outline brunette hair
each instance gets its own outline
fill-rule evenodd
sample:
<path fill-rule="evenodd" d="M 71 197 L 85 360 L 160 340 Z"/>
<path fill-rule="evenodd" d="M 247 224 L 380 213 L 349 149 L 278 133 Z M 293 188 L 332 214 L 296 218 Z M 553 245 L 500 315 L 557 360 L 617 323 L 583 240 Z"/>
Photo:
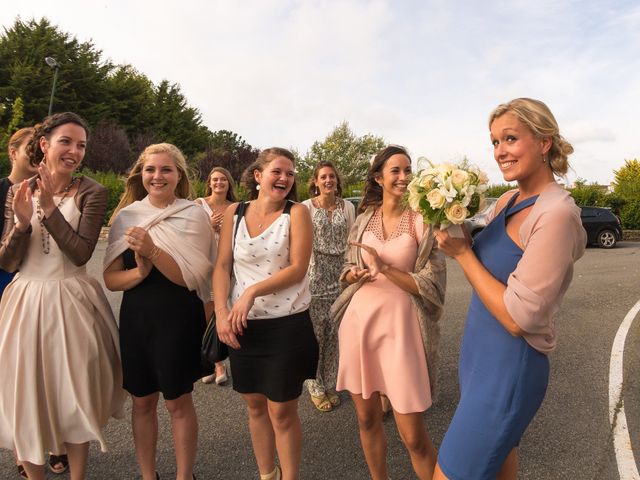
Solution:
<path fill-rule="evenodd" d="M 496 119 L 507 113 L 511 113 L 538 138 L 549 138 L 551 141 L 551 145 L 547 155 L 548 163 L 554 174 L 561 176 L 565 175 L 569 168 L 568 156 L 573 153 L 574 150 L 571 144 L 560 135 L 559 131 L 559 127 L 555 118 L 546 104 L 538 100 L 527 98 L 517 98 L 507 103 L 501 104 L 490 114 L 489 121 L 489 129 Z"/>
<path fill-rule="evenodd" d="M 271 147 L 261 151 L 255 161 L 244 170 L 242 177 L 242 183 L 247 190 L 249 200 L 255 200 L 258 196 L 258 185 L 255 179 L 254 172 L 257 170 L 262 172 L 266 166 L 276 157 L 281 156 L 290 160 L 295 168 L 295 157 L 289 150 L 278 147 Z M 285 199 L 297 201 L 297 188 L 295 178 L 290 191 Z"/>
<path fill-rule="evenodd" d="M 125 186 L 125 190 L 109 221 L 110 226 L 120 210 L 136 201 L 143 199 L 148 193 L 145 189 L 142 182 L 142 172 L 145 163 L 150 155 L 163 153 L 167 154 L 172 158 L 181 177 L 176 187 L 175 194 L 177 198 L 183 198 L 187 199 L 192 197 L 192 190 L 190 180 L 190 174 L 185 157 L 179 149 L 172 144 L 167 143 L 151 144 L 146 147 L 130 170 Z"/>
<path fill-rule="evenodd" d="M 44 153 L 41 148 L 40 143 L 40 138 L 44 137 L 49 141 L 53 131 L 60 126 L 71 123 L 82 127 L 85 131 L 87 139 L 89 138 L 89 129 L 85 121 L 78 115 L 72 112 L 63 112 L 54 114 L 45 118 L 42 123 L 35 126 L 33 136 L 27 148 L 27 153 L 30 158 L 30 162 L 34 167 L 40 164 L 44 157 Z"/>
<path fill-rule="evenodd" d="M 382 202 L 383 191 L 381 186 L 377 183 L 376 179 L 382 175 L 382 171 L 387 160 L 394 155 L 399 154 L 405 155 L 411 163 L 411 158 L 407 151 L 404 147 L 396 145 L 390 145 L 379 151 L 375 156 L 367 173 L 364 189 L 363 198 L 359 205 L 358 212 L 364 212 L 370 206 L 379 206 Z"/>
<path fill-rule="evenodd" d="M 218 167 L 213 167 L 208 176 L 206 181 L 205 196 L 209 196 L 212 195 L 211 182 L 211 178 L 214 173 L 222 173 L 226 177 L 228 184 L 228 188 L 226 196 L 226 200 L 232 202 L 236 202 L 238 201 L 235 189 L 235 183 L 230 172 L 226 168 L 217 166 Z"/>
<path fill-rule="evenodd" d="M 316 164 L 309 180 L 308 185 L 308 189 L 310 197 L 314 197 L 319 195 L 319 189 L 316 182 L 319 172 L 323 168 L 327 167 L 332 168 L 336 176 L 336 192 L 338 197 L 342 197 L 342 188 L 341 179 L 339 174 L 334 164 L 330 161 L 321 161 Z"/>

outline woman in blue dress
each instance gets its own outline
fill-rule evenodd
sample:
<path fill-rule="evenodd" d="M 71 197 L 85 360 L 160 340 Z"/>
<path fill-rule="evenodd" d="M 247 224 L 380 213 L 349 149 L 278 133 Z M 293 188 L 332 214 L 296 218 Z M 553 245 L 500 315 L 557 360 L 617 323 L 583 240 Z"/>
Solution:
<path fill-rule="evenodd" d="M 574 262 L 582 256 L 587 241 L 578 209 L 567 191 L 555 181 L 554 175 L 563 176 L 568 168 L 567 157 L 574 149 L 559 133 L 557 122 L 546 105 L 536 100 L 521 98 L 498 106 L 489 119 L 494 156 L 506 182 L 517 181 L 518 188 L 504 194 L 498 201 L 487 226 L 475 239 L 472 247 L 468 239 L 451 238 L 445 230 L 436 234 L 440 248 L 459 263 L 474 290 L 466 321 L 459 362 L 460 402 L 441 445 L 434 479 L 466 480 L 517 479 L 517 447 L 522 436 L 542 403 L 547 388 L 549 373 L 548 355 L 556 346 L 555 316 L 572 278 Z"/>

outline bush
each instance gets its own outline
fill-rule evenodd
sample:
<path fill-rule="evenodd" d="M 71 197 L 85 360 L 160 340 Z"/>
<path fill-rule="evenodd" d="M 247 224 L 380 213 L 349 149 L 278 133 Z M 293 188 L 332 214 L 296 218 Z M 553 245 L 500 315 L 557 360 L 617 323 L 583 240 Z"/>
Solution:
<path fill-rule="evenodd" d="M 570 193 L 577 205 L 586 206 L 604 206 L 607 204 L 606 199 L 606 195 L 601 188 L 595 185 L 581 185 L 570 190 Z"/>
<path fill-rule="evenodd" d="M 623 229 L 634 230 L 640 230 L 640 201 L 630 201 L 624 205 L 621 211 L 620 217 Z"/>
<path fill-rule="evenodd" d="M 490 185 L 485 193 L 485 197 L 492 198 L 499 198 L 503 194 L 512 189 L 517 188 L 517 185 L 509 184 L 500 184 L 498 185 Z"/>
<path fill-rule="evenodd" d="M 114 172 L 94 172 L 85 167 L 81 173 L 97 181 L 108 189 L 107 214 L 106 213 L 104 225 L 107 224 L 124 191 L 125 179 Z"/>

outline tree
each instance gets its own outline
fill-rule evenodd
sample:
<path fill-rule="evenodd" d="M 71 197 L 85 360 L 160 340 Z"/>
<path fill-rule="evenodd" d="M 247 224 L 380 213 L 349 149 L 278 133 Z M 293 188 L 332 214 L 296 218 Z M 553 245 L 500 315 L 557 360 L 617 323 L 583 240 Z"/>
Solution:
<path fill-rule="evenodd" d="M 42 120 L 47 114 L 52 85 L 53 71 L 44 61 L 45 56 L 53 56 L 60 65 L 53 106 L 55 111 L 71 110 L 83 116 L 89 123 L 94 124 L 108 111 L 108 105 L 105 101 L 105 79 L 112 68 L 111 63 L 101 61 L 101 52 L 90 42 L 80 42 L 51 24 L 47 19 L 23 21 L 18 18 L 12 27 L 5 28 L 0 40 L 0 104 L 11 105 L 17 97 L 22 97 L 25 104 L 24 119 L 27 124 L 34 124 Z M 11 112 L 6 108 L 0 119 L 0 124 L 6 125 Z"/>
<path fill-rule="evenodd" d="M 201 180 L 205 180 L 213 167 L 218 166 L 226 168 L 238 184 L 244 171 L 258 156 L 259 150 L 250 145 L 239 135 L 233 132 L 225 130 L 219 130 L 212 134 L 210 140 L 209 145 L 203 154 L 199 156 L 197 163 L 198 175 Z"/>
<path fill-rule="evenodd" d="M 103 121 L 99 123 L 94 129 L 91 134 L 84 160 L 84 165 L 88 168 L 94 171 L 107 172 L 112 172 L 121 174 L 126 172 L 132 164 L 130 143 L 125 130 L 112 122 Z"/>
<path fill-rule="evenodd" d="M 11 118 L 5 132 L 0 132 L 0 177 L 4 177 L 10 174 L 11 166 L 7 152 L 9 140 L 13 133 L 24 125 L 24 105 L 21 97 L 18 97 L 13 103 L 11 110 L 12 114 Z"/>
<path fill-rule="evenodd" d="M 614 192 L 621 197 L 629 201 L 640 201 L 640 162 L 637 158 L 632 160 L 625 160 L 625 165 L 618 170 L 614 170 Z"/>
<path fill-rule="evenodd" d="M 331 161 L 337 168 L 345 185 L 361 182 L 365 179 L 371 157 L 386 145 L 382 137 L 369 134 L 359 137 L 353 133 L 346 121 L 339 124 L 322 142 L 316 141 L 304 157 L 299 168 L 303 178 L 309 174 L 315 164 L 320 161 Z"/>

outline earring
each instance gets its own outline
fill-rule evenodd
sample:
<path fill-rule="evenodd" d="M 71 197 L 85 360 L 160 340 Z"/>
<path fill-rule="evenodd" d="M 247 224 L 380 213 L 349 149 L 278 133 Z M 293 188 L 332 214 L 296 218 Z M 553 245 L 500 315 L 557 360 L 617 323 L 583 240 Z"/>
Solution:
<path fill-rule="evenodd" d="M 320 191 L 318 186 L 316 184 L 315 190 L 315 194 L 318 195 L 320 194 Z"/>
<path fill-rule="evenodd" d="M 546 163 L 547 161 L 547 159 L 545 155 L 543 153 L 542 158 L 543 163 Z"/>
<path fill-rule="evenodd" d="M 256 186 L 256 190 L 259 191 L 261 188 L 260 184 L 257 184 Z"/>

